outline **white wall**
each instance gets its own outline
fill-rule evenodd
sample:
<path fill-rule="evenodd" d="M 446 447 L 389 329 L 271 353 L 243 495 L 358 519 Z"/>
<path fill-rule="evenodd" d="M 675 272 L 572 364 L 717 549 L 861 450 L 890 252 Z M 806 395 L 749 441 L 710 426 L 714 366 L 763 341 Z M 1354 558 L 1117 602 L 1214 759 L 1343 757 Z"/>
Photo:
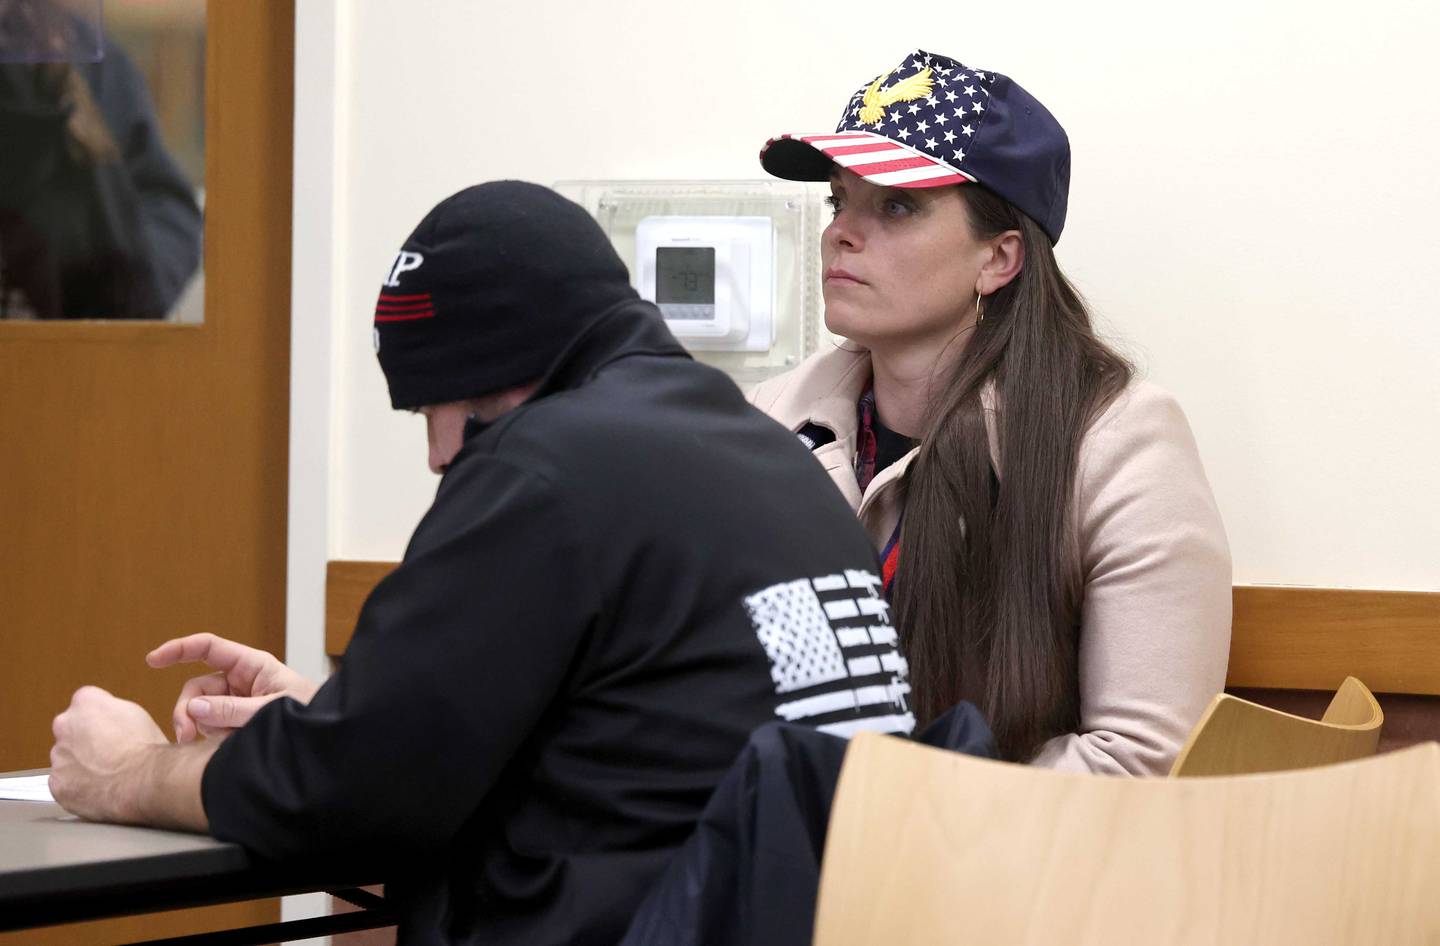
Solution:
<path fill-rule="evenodd" d="M 1174 8 L 1156 3 L 875 4 L 850 1 L 746 0 L 710 7 L 667 0 L 498 2 L 367 0 L 336 6 L 346 37 L 334 64 L 338 94 L 302 84 L 297 96 L 329 96 L 342 114 L 331 180 L 316 166 L 297 185 L 297 215 L 338 180 L 335 233 L 296 247 L 296 262 L 336 268 L 329 302 L 296 311 L 297 325 L 329 315 L 333 348 L 304 353 L 331 380 L 328 395 L 328 496 L 313 487 L 293 502 L 324 503 L 329 558 L 396 559 L 435 486 L 424 465 L 422 420 L 391 412 L 371 349 L 370 313 L 384 267 L 430 205 L 467 184 L 493 178 L 758 178 L 757 152 L 771 133 L 831 129 L 849 93 L 917 45 L 1013 76 L 1056 113 L 1071 135 L 1074 158 L 1069 224 L 1058 250 L 1062 263 L 1151 378 L 1174 391 L 1187 409 L 1230 532 L 1238 581 L 1440 591 L 1440 288 L 1437 284 L 1440 124 L 1432 70 L 1440 17 L 1431 3 L 1382 0 L 1364 5 L 1223 0 Z"/>

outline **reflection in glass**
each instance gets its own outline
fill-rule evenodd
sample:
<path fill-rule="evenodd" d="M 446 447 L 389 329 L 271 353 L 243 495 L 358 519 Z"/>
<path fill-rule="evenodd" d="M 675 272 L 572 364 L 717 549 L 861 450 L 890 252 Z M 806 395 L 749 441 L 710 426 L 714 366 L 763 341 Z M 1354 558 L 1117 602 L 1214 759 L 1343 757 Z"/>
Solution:
<path fill-rule="evenodd" d="M 201 322 L 202 278 L 200 274 L 204 159 L 203 150 L 204 0 L 107 0 L 102 10 L 99 0 L 0 0 L 0 319 L 162 319 Z"/>

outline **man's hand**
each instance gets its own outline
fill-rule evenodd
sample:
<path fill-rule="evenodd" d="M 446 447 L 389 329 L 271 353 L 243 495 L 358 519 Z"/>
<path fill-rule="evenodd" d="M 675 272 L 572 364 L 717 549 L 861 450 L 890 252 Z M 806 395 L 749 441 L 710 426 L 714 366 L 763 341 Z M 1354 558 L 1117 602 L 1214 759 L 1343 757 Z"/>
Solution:
<path fill-rule="evenodd" d="M 50 789 L 57 802 L 69 811 L 87 820 L 149 825 L 202 832 L 209 828 L 200 794 L 203 772 L 218 743 L 191 747 L 172 746 L 146 711 L 140 705 L 117 698 L 99 687 L 87 686 L 75 692 L 68 709 L 55 718 L 52 728 L 56 741 L 51 751 Z"/>
<path fill-rule="evenodd" d="M 87 686 L 75 692 L 68 708 L 55 718 L 52 727 L 56 742 L 50 753 L 51 768 L 49 787 L 57 802 L 69 811 L 89 820 L 134 823 L 143 820 L 134 788 L 144 779 L 140 774 L 150 754 L 170 748 L 167 739 L 146 711 L 135 703 L 119 699 L 99 687 Z"/>
<path fill-rule="evenodd" d="M 285 695 L 307 704 L 319 686 L 292 670 L 269 653 L 207 633 L 202 633 L 167 641 L 149 653 L 146 659 L 151 668 L 162 668 L 189 662 L 201 662 L 216 672 L 190 679 L 183 686 L 174 710 L 173 721 L 177 739 L 181 743 L 192 742 L 200 735 L 221 737 L 242 726 L 266 703 Z"/>

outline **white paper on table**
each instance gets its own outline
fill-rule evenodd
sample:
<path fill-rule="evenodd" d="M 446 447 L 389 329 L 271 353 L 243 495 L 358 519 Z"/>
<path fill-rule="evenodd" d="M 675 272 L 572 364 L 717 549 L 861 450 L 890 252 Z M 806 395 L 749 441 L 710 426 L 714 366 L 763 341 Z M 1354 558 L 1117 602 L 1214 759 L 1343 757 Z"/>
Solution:
<path fill-rule="evenodd" d="M 36 775 L 6 778 L 0 778 L 0 800 L 11 800 L 45 802 L 53 803 L 54 800 L 48 788 L 48 775 Z"/>

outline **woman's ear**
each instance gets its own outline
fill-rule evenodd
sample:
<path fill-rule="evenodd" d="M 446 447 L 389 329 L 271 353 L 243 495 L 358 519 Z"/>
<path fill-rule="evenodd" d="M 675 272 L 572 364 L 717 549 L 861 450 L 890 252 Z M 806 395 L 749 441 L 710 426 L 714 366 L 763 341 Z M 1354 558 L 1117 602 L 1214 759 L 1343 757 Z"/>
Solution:
<path fill-rule="evenodd" d="M 1008 230 L 991 240 L 991 252 L 988 260 L 981 268 L 978 284 L 981 295 L 988 295 L 1004 287 L 1016 277 L 1024 266 L 1025 248 L 1023 238 L 1018 230 Z"/>

